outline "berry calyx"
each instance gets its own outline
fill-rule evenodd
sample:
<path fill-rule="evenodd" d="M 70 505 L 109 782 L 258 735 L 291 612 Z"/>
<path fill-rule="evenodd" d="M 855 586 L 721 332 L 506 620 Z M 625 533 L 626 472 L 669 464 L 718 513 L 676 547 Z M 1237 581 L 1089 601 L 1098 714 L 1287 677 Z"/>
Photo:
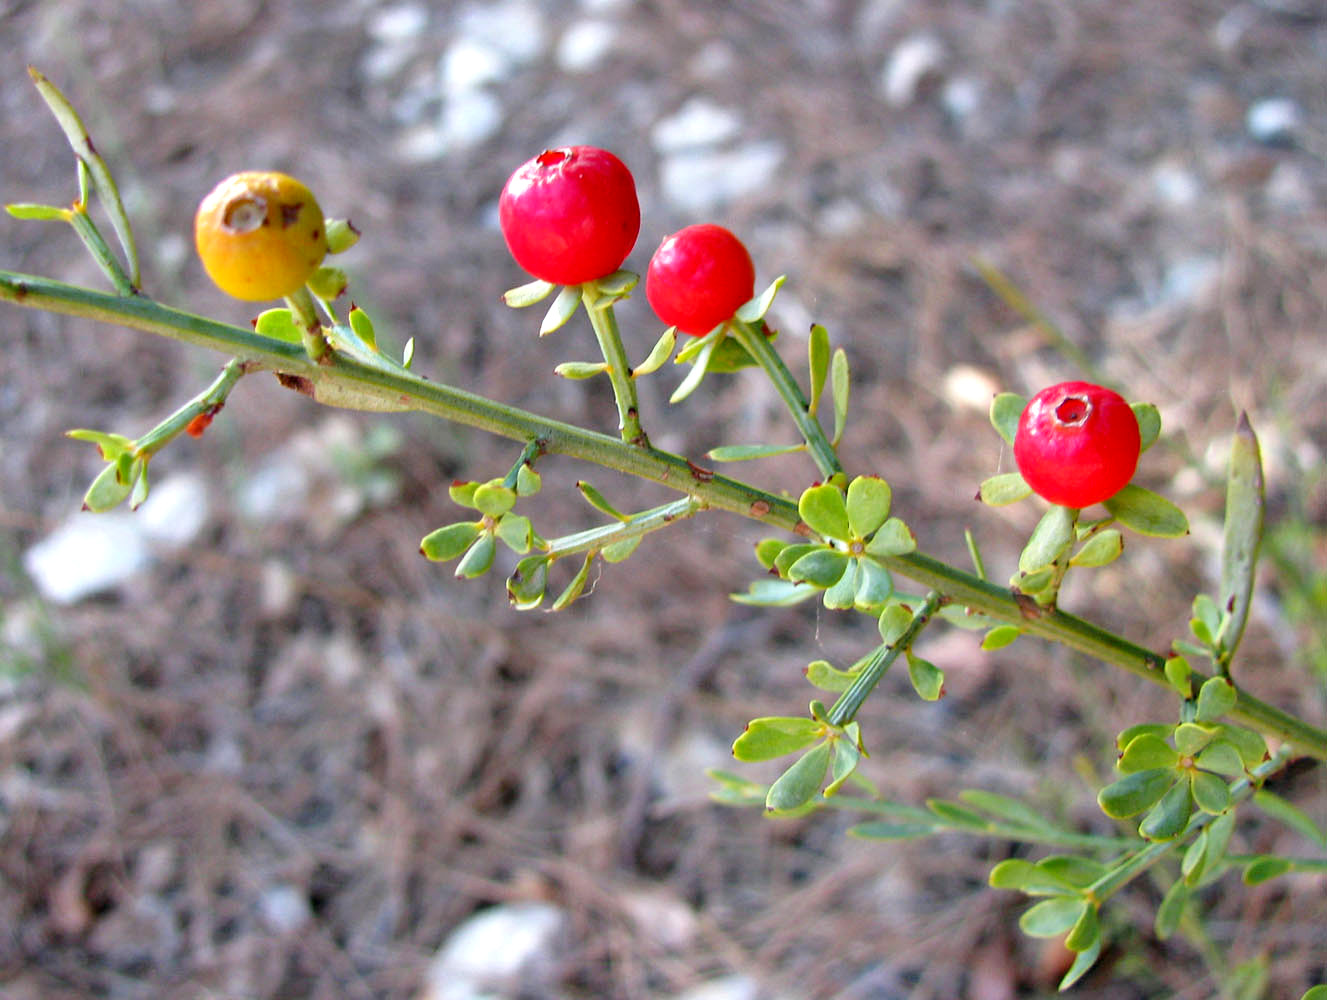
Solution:
<path fill-rule="evenodd" d="M 737 309 L 754 296 L 755 271 L 750 255 L 740 240 L 727 229 L 713 224 L 696 224 L 684 228 L 664 239 L 652 258 L 647 272 L 646 289 L 647 298 L 658 317 L 665 323 L 693 336 L 704 336 L 719 324 L 731 318 Z"/>
<path fill-rule="evenodd" d="M 252 171 L 234 174 L 217 185 L 200 203 L 195 220 L 195 243 L 208 277 L 224 292 L 243 301 L 259 301 L 283 297 L 298 291 L 315 271 L 328 251 L 323 212 L 307 186 L 286 174 L 269 171 Z"/>
<path fill-rule="evenodd" d="M 633 176 L 621 160 L 606 150 L 588 146 L 570 146 L 544 151 L 518 168 L 506 182 L 499 198 L 499 224 L 508 247 L 518 264 L 539 279 L 561 285 L 575 285 L 607 276 L 620 268 L 636 242 L 640 226 L 640 211 Z"/>
<path fill-rule="evenodd" d="M 1132 408 L 1117 392 L 1089 383 L 1074 380 L 1047 387 L 1031 399 L 1021 414 L 1014 441 L 1014 457 L 1020 473 L 1034 492 L 1054 504 L 1081 509 L 1112 497 L 1131 480 L 1142 448 L 1139 426 Z"/>

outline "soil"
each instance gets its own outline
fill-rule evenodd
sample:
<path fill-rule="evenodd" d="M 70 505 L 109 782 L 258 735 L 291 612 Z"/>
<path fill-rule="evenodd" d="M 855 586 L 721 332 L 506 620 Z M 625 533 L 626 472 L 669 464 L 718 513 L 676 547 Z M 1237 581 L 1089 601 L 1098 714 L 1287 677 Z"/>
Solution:
<path fill-rule="evenodd" d="M 1327 12 L 1314 0 L 1010 3 L 813 0 L 724 5 L 676 0 L 528 3 L 530 47 L 514 32 L 502 71 L 476 87 L 501 109 L 501 127 L 467 147 L 435 125 L 451 107 L 439 61 L 482 5 L 238 0 L 223 4 L 11 0 L 0 5 L 1 199 L 65 204 L 76 194 L 73 158 L 22 69 L 33 63 L 68 93 L 118 178 L 143 254 L 146 293 L 239 324 L 255 312 L 210 288 L 189 244 L 195 203 L 223 175 L 258 166 L 293 172 L 364 234 L 345 259 L 353 296 L 397 349 L 414 336 L 417 370 L 497 399 L 611 433 L 617 416 L 606 383 L 558 381 L 553 365 L 595 356 L 584 317 L 540 340 L 535 316 L 501 306 L 501 291 L 524 281 L 493 224 L 496 196 L 511 169 L 550 144 L 581 141 L 613 148 L 636 173 L 645 223 L 629 266 L 641 271 L 661 236 L 693 221 L 720 221 L 747 240 L 762 282 L 788 275 L 773 315 L 785 356 L 799 373 L 811 320 L 847 350 L 855 379 L 844 466 L 886 477 L 923 550 L 966 567 L 970 528 L 994 579 L 1007 578 L 1040 511 L 1033 500 L 997 511 L 972 503 L 977 484 L 1012 461 L 985 417 L 990 395 L 1087 375 L 1160 406 L 1166 439 L 1143 457 L 1139 481 L 1180 502 L 1195 528 L 1186 540 L 1129 539 L 1123 560 L 1070 585 L 1063 605 L 1159 650 L 1185 631 L 1193 593 L 1216 584 L 1225 450 L 1241 409 L 1263 438 L 1273 539 L 1239 676 L 1259 698 L 1322 719 L 1321 626 L 1301 601 L 1324 569 L 1327 280 Z M 225 360 L 151 335 L 5 306 L 0 380 L 0 993 L 8 998 L 424 998 L 430 961 L 462 920 L 492 904 L 548 900 L 569 916 L 566 939 L 516 997 L 666 997 L 725 975 L 748 976 L 760 997 L 1004 999 L 1049 995 L 1065 965 L 1061 949 L 1018 933 L 1023 897 L 985 887 L 988 869 L 1016 849 L 1009 842 L 956 835 L 878 844 L 843 835 L 859 817 L 835 810 L 778 822 L 712 802 L 706 768 L 735 768 L 727 748 L 752 716 L 799 714 L 813 695 L 801 673 L 811 659 L 847 666 L 874 643 L 874 622 L 809 606 L 756 612 L 728 600 L 758 575 L 756 524 L 708 513 L 647 539 L 630 561 L 595 574 L 590 595 L 559 614 L 512 611 L 497 574 L 467 583 L 417 555 L 422 535 L 461 516 L 445 486 L 505 474 L 519 447 L 427 419 L 327 411 L 265 376 L 244 379 L 203 437 L 179 440 L 153 461 L 154 482 L 201 481 L 208 510 L 201 532 L 116 588 L 65 606 L 43 598 L 23 569 L 22 554 L 74 515 L 99 464 L 94 448 L 62 436 L 74 426 L 141 434 L 204 386 Z M 1114 764 L 1114 733 L 1137 720 L 1173 718 L 1174 701 L 1158 689 L 1027 638 L 993 655 L 958 631 L 935 633 L 924 649 L 947 672 L 946 697 L 926 705 L 892 675 L 861 714 L 869 776 L 885 797 L 916 805 L 972 787 L 1018 796 L 1081 831 L 1113 832 L 1093 800 Z M 1265 997 L 1292 997 L 1327 977 L 1327 902 L 1319 875 L 1243 887 L 1233 873 L 1199 895 L 1208 940 L 1154 938 L 1150 925 L 1167 877 L 1140 881 L 1104 909 L 1110 945 L 1080 995 L 1111 998 L 1215 996 L 1206 950 L 1266 975 Z M 793 440 L 774 396 L 751 372 L 712 378 L 683 406 L 665 402 L 679 377 L 671 367 L 642 383 L 642 415 L 655 445 L 699 459 L 716 444 Z M 670 186 L 687 163 L 654 129 L 701 97 L 738 123 L 700 151 L 731 154 L 702 213 Z M 662 502 L 664 491 L 550 459 L 535 519 L 546 537 L 600 523 L 571 486 L 585 477 L 624 511 Z M 104 288 L 104 279 L 63 226 L 3 219 L 1 266 Z M 1238 850 L 1307 853 L 1310 847 L 1249 809 L 1241 813 Z M 732 470 L 795 496 L 815 475 L 799 454 Z M 630 355 L 644 357 L 659 330 L 639 294 L 619 314 Z M 580 65 L 557 47 L 586 20 L 610 26 L 609 51 Z M 1276 787 L 1322 822 L 1327 780 L 1307 766 Z M 1040 312 L 1033 318 L 993 291 L 981 268 L 998 268 Z M 272 484 L 295 469 L 306 489 L 291 507 Z"/>

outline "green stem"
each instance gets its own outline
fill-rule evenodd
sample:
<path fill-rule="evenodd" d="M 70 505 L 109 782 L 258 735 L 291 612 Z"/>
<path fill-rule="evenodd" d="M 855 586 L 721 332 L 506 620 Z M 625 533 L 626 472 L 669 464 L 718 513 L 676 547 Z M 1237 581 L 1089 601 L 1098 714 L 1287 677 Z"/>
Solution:
<path fill-rule="evenodd" d="M 624 349 L 613 307 L 619 296 L 606 294 L 592 281 L 581 286 L 583 303 L 600 346 L 612 386 L 619 414 L 619 425 L 623 441 L 641 447 L 649 447 L 649 442 L 640 420 L 637 394 L 635 384 L 631 377 L 632 369 Z"/>
<path fill-rule="evenodd" d="M 633 515 L 624 521 L 616 522 L 549 540 L 545 551 L 554 558 L 561 558 L 574 553 L 603 549 L 612 544 L 634 537 L 640 537 L 666 527 L 675 521 L 688 518 L 704 508 L 704 504 L 692 497 L 685 497 Z"/>
<path fill-rule="evenodd" d="M 0 299 L 24 306 L 132 327 L 241 358 L 247 371 L 270 370 L 287 375 L 316 395 L 319 385 L 354 389 L 359 396 L 376 398 L 386 405 L 420 411 L 521 442 L 538 441 L 544 453 L 573 457 L 675 489 L 708 508 L 731 512 L 782 530 L 795 531 L 801 522 L 794 502 L 746 483 L 710 472 L 680 456 L 648 447 L 631 446 L 616 438 L 528 412 L 406 372 L 378 369 L 332 351 L 324 364 L 314 364 L 301 346 L 264 337 L 249 329 L 215 321 L 157 303 L 141 295 L 123 297 L 42 278 L 0 271 Z M 919 552 L 880 560 L 891 570 L 943 595 L 950 601 L 1108 663 L 1169 689 L 1162 669 L 1165 657 L 1067 613 L 1026 607 L 1007 590 Z M 1292 744 L 1296 752 L 1327 761 L 1327 732 L 1238 690 L 1230 720 Z M 1194 672 L 1195 687 L 1207 679 Z"/>
<path fill-rule="evenodd" d="M 150 457 L 172 440 L 185 431 L 191 421 L 202 414 L 215 412 L 224 404 L 234 386 L 247 371 L 245 364 L 237 359 L 231 359 L 208 387 L 134 443 L 135 455 Z"/>
<path fill-rule="evenodd" d="M 762 368 L 780 396 L 808 447 L 823 479 L 827 481 L 843 471 L 836 452 L 816 418 L 810 412 L 809 402 L 784 362 L 763 331 L 752 325 L 734 318 L 728 325 L 735 339 Z"/>
<path fill-rule="evenodd" d="M 136 291 L 134 285 L 87 212 L 86 207 L 83 203 L 78 203 L 70 210 L 68 218 L 75 231 L 96 262 L 120 295 L 133 295 Z"/>
<path fill-rule="evenodd" d="M 316 363 L 322 362 L 328 355 L 330 347 L 322 331 L 322 327 L 317 315 L 317 309 L 313 297 L 307 288 L 302 286 L 297 291 L 285 297 L 285 301 L 291 310 L 296 323 L 301 331 L 304 349 L 309 359 Z"/>
<path fill-rule="evenodd" d="M 527 464 L 532 464 L 538 458 L 542 451 L 541 443 L 535 439 L 527 442 L 520 456 L 504 478 L 503 485 L 510 489 L 515 489 L 521 468 Z"/>
<path fill-rule="evenodd" d="M 900 654 L 906 652 L 943 602 L 941 595 L 932 590 L 926 597 L 922 605 L 914 614 L 908 626 L 893 644 L 882 645 L 860 670 L 850 686 L 840 696 L 829 711 L 827 719 L 831 725 L 841 726 L 851 722 L 862 705 Z"/>

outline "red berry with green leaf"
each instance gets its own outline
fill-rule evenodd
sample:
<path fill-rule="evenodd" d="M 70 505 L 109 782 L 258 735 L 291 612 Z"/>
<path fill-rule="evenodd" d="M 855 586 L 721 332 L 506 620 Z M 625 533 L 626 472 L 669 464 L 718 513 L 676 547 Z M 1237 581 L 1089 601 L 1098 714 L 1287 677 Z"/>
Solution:
<path fill-rule="evenodd" d="M 687 227 L 664 239 L 652 258 L 647 272 L 646 289 L 647 298 L 658 317 L 665 323 L 693 336 L 703 336 L 730 317 L 754 295 L 755 271 L 750 255 L 740 240 L 725 228 L 711 224 L 695 224 Z"/>
<path fill-rule="evenodd" d="M 1087 382 L 1073 381 L 1050 386 L 1034 396 L 1021 413 L 1014 442 L 1014 457 L 1021 475 L 1034 492 L 1052 503 L 1074 508 L 1083 508 L 1110 498 L 1129 482 L 1136 468 L 1141 446 L 1140 427 L 1131 406 L 1116 392 Z"/>
<path fill-rule="evenodd" d="M 589 146 L 570 146 L 544 151 L 517 169 L 508 180 L 499 198 L 499 223 L 508 247 L 517 262 L 536 277 L 555 284 L 574 285 L 601 278 L 619 269 L 636 242 L 640 225 L 640 211 L 633 176 L 619 158 L 605 150 Z"/>

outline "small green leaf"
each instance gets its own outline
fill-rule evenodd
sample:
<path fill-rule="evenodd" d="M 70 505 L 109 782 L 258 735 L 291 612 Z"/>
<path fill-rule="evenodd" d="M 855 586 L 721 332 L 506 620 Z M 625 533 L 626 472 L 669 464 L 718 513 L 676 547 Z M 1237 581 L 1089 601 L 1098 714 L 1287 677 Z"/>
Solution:
<path fill-rule="evenodd" d="M 766 809 L 773 812 L 787 811 L 807 804 L 819 791 L 827 776 L 833 752 L 829 742 L 825 741 L 811 748 L 780 776 L 771 786 L 766 797 Z"/>
<path fill-rule="evenodd" d="M 1181 754 L 1188 756 L 1196 756 L 1217 737 L 1218 731 L 1215 727 L 1202 725 L 1195 723 L 1182 723 L 1173 729 L 1176 750 Z"/>
<path fill-rule="evenodd" d="M 1094 966 L 1100 955 L 1102 945 L 1100 937 L 1096 942 L 1087 948 L 1077 953 L 1075 960 L 1060 981 L 1057 988 L 1061 992 L 1067 991 L 1081 979 Z"/>
<path fill-rule="evenodd" d="M 318 298 L 325 302 L 332 302 L 343 294 L 348 286 L 348 279 L 344 269 L 327 266 L 321 266 L 316 269 L 306 282 L 310 292 Z"/>
<path fill-rule="evenodd" d="M 764 538 L 755 545 L 755 552 L 758 562 L 767 570 L 773 570 L 777 556 L 788 547 L 789 543 L 781 539 L 775 538 Z"/>
<path fill-rule="evenodd" d="M 1250 769 L 1270 757 L 1265 739 L 1258 732 L 1243 727 L 1225 724 L 1220 724 L 1217 728 L 1222 738 L 1232 743 L 1239 753 L 1246 769 Z"/>
<path fill-rule="evenodd" d="M 493 534 L 485 532 L 480 534 L 464 554 L 455 571 L 455 576 L 459 578 L 472 579 L 481 576 L 491 568 L 496 550 L 496 544 Z"/>
<path fill-rule="evenodd" d="M 646 358 L 629 373 L 633 379 L 644 375 L 652 374 L 663 366 L 671 356 L 676 344 L 676 327 L 668 327 L 661 335 Z"/>
<path fill-rule="evenodd" d="M 718 783 L 719 788 L 709 793 L 712 800 L 725 805 L 747 807 L 763 804 L 767 790 L 765 785 L 736 774 L 719 769 L 707 769 L 706 775 Z"/>
<path fill-rule="evenodd" d="M 1076 889 L 1085 889 L 1094 884 L 1107 874 L 1108 868 L 1101 863 L 1088 858 L 1071 855 L 1051 855 L 1037 862 L 1037 869 L 1058 880 L 1063 884 Z"/>
<path fill-rule="evenodd" d="M 785 546 L 774 558 L 774 569 L 783 577 L 787 578 L 790 567 L 801 558 L 809 553 L 825 549 L 825 545 L 810 543 L 793 543 Z"/>
<path fill-rule="evenodd" d="M 1151 491 L 1130 483 L 1104 502 L 1105 507 L 1122 524 L 1140 534 L 1156 537 L 1181 537 L 1189 532 L 1188 520 L 1182 511 L 1170 501 Z"/>
<path fill-rule="evenodd" d="M 1071 887 L 1058 878 L 1028 861 L 1021 859 L 1007 859 L 994 866 L 988 877 L 988 883 L 992 888 L 1019 891 L 1029 895 L 1043 895 L 1064 896 Z"/>
<path fill-rule="evenodd" d="M 1029 828 L 1031 830 L 1045 830 L 1051 828 L 1051 824 L 1034 809 L 1022 801 L 1011 797 L 979 789 L 968 789 L 959 792 L 959 798 L 971 805 L 988 813 L 1008 823 Z"/>
<path fill-rule="evenodd" d="M 822 589 L 831 587 L 841 580 L 848 568 L 849 558 L 845 553 L 832 549 L 818 548 L 798 559 L 788 570 L 788 579 L 794 582 L 805 582 Z"/>
<path fill-rule="evenodd" d="M 944 673 L 932 663 L 909 652 L 907 656 L 910 680 L 915 691 L 924 701 L 937 701 L 944 693 Z"/>
<path fill-rule="evenodd" d="M 357 306 L 352 306 L 348 314 L 348 320 L 350 327 L 353 332 L 365 346 L 372 350 L 377 350 L 376 334 L 374 326 L 368 314 L 361 308 Z"/>
<path fill-rule="evenodd" d="M 602 294 L 611 298 L 624 298 L 638 285 L 639 275 L 631 270 L 619 269 L 604 277 L 596 279 L 594 283 Z"/>
<path fill-rule="evenodd" d="M 83 508 L 94 513 L 106 512 L 117 506 L 129 496 L 134 486 L 134 481 L 120 478 L 117 462 L 111 462 L 96 476 L 83 497 Z"/>
<path fill-rule="evenodd" d="M 857 559 L 849 559 L 846 567 L 836 582 L 826 589 L 823 598 L 824 607 L 831 610 L 846 610 L 854 607 L 858 584 L 860 565 Z"/>
<path fill-rule="evenodd" d="M 786 276 L 781 275 L 775 279 L 758 295 L 746 303 L 737 310 L 735 315 L 738 320 L 754 325 L 761 322 L 771 306 L 777 293 L 786 280 Z"/>
<path fill-rule="evenodd" d="M 864 538 L 877 532 L 885 522 L 889 514 L 892 498 L 892 491 L 887 481 L 875 476 L 858 476 L 849 483 L 846 495 L 846 510 L 853 537 Z"/>
<path fill-rule="evenodd" d="M 533 529 L 530 520 L 526 517 L 512 513 L 508 513 L 501 516 L 496 528 L 496 535 L 503 543 L 515 553 L 523 555 L 529 552 L 533 539 Z"/>
<path fill-rule="evenodd" d="M 1191 679 L 1192 669 L 1187 659 L 1182 656 L 1177 655 L 1166 660 L 1164 664 L 1164 672 L 1168 682 L 1174 690 L 1184 698 L 1187 699 L 1192 697 L 1192 686 Z"/>
<path fill-rule="evenodd" d="M 579 480 L 576 484 L 576 488 L 591 506 L 602 513 L 620 522 L 627 522 L 629 518 L 617 510 L 592 484 L 584 480 Z"/>
<path fill-rule="evenodd" d="M 1237 694 L 1233 685 L 1223 677 L 1212 677 L 1205 681 L 1199 691 L 1197 699 L 1196 716 L 1197 721 L 1214 721 L 1234 709 L 1237 703 Z"/>
<path fill-rule="evenodd" d="M 521 464 L 517 472 L 515 489 L 518 497 L 527 497 L 535 495 L 540 491 L 542 483 L 541 477 L 529 462 Z"/>
<path fill-rule="evenodd" d="M 997 650 L 1008 646 L 1018 639 L 1022 631 L 1018 626 L 1003 624 L 990 629 L 985 636 L 981 644 L 981 649 L 988 652 Z"/>
<path fill-rule="evenodd" d="M 978 500 L 986 505 L 996 507 L 1009 505 L 1030 496 L 1032 491 L 1019 472 L 1008 472 L 989 477 L 981 483 L 977 496 Z"/>
<path fill-rule="evenodd" d="M 1026 398 L 1011 392 L 999 393 L 993 398 L 989 413 L 990 422 L 1009 447 L 1013 446 L 1019 421 L 1027 403 Z"/>
<path fill-rule="evenodd" d="M 750 606 L 775 607 L 786 607 L 800 603 L 821 592 L 807 584 L 795 584 L 787 581 L 770 579 L 753 581 L 746 592 L 730 594 L 730 599 L 737 603 Z"/>
<path fill-rule="evenodd" d="M 708 371 L 710 362 L 720 338 L 714 333 L 703 339 L 702 346 L 696 355 L 691 370 L 670 396 L 669 402 L 675 404 L 686 398 L 698 387 Z M 688 352 L 684 349 L 675 359 L 675 363 L 681 363 Z"/>
<path fill-rule="evenodd" d="M 868 555 L 882 559 L 908 554 L 915 551 L 917 547 L 916 537 L 906 523 L 897 517 L 889 517 L 866 544 L 865 551 Z"/>
<path fill-rule="evenodd" d="M 1057 937 L 1071 930 L 1082 917 L 1085 910 L 1090 908 L 1087 902 L 1075 895 L 1056 897 L 1036 903 L 1022 914 L 1019 921 L 1020 930 L 1031 937 L 1044 938 Z"/>
<path fill-rule="evenodd" d="M 1100 929 L 1097 908 L 1092 905 L 1085 903 L 1083 911 L 1064 940 L 1065 947 L 1074 952 L 1083 952 L 1100 944 Z"/>
<path fill-rule="evenodd" d="M 712 449 L 706 453 L 708 458 L 717 462 L 733 462 L 759 459 L 792 453 L 806 450 L 806 444 L 796 444 L 792 445 L 742 445 L 720 446 Z"/>
<path fill-rule="evenodd" d="M 1205 771 L 1194 771 L 1190 780 L 1193 802 L 1204 812 L 1215 814 L 1223 813 L 1230 805 L 1230 795 L 1226 781 L 1218 775 Z"/>
<path fill-rule="evenodd" d="M 857 560 L 859 569 L 856 592 L 854 596 L 854 606 L 859 610 L 878 614 L 881 607 L 892 597 L 894 589 L 892 576 L 886 569 L 870 559 Z"/>
<path fill-rule="evenodd" d="M 1222 620 L 1222 615 L 1219 607 L 1210 595 L 1204 593 L 1200 593 L 1195 596 L 1192 605 L 1192 613 L 1194 618 L 1200 620 L 1212 636 L 1221 628 Z"/>
<path fill-rule="evenodd" d="M 1292 869 L 1292 864 L 1289 859 L 1277 856 L 1266 855 L 1255 858 L 1245 867 L 1242 878 L 1245 885 L 1257 885 L 1287 873 Z"/>
<path fill-rule="evenodd" d="M 459 556 L 468 549 L 481 532 L 481 524 L 474 522 L 459 522 L 439 528 L 425 536 L 420 545 L 421 553 L 431 561 L 447 561 Z"/>
<path fill-rule="evenodd" d="M 1020 556 L 1018 565 L 1021 573 L 1030 574 L 1054 564 L 1073 542 L 1076 511 L 1059 505 L 1052 505 L 1043 516 L 1034 530 Z"/>
<path fill-rule="evenodd" d="M 518 610 L 529 610 L 539 606 L 543 599 L 547 581 L 548 557 L 538 554 L 520 560 L 507 582 L 508 601 Z"/>
<path fill-rule="evenodd" d="M 1263 788 L 1254 793 L 1253 802 L 1261 810 L 1287 827 L 1295 831 L 1322 849 L 1327 850 L 1327 835 L 1306 813 L 1287 800 Z"/>
<path fill-rule="evenodd" d="M 886 607 L 879 617 L 878 624 L 879 631 L 884 645 L 891 646 L 899 640 L 912 622 L 912 614 L 907 608 L 900 604 L 895 603 Z"/>
<path fill-rule="evenodd" d="M 803 717 L 763 717 L 751 720 L 733 745 L 732 752 L 735 758 L 744 762 L 758 762 L 777 758 L 798 751 L 811 744 L 824 735 L 824 725 L 814 719 Z"/>
<path fill-rule="evenodd" d="M 148 456 L 143 456 L 134 460 L 129 478 L 133 485 L 129 500 L 131 509 L 137 510 L 146 500 L 149 491 Z"/>
<path fill-rule="evenodd" d="M 1300 1000 L 1327 1000 L 1327 985 L 1317 985 L 1312 987 L 1304 993 Z"/>
<path fill-rule="evenodd" d="M 1144 818 L 1139 827 L 1140 835 L 1150 840 L 1168 840 L 1180 835 L 1187 827 L 1193 804 L 1190 783 L 1182 780 L 1175 783 L 1152 808 Z"/>
<path fill-rule="evenodd" d="M 71 218 L 71 209 L 48 205 L 29 203 L 13 203 L 5 205 L 5 210 L 13 217 L 20 220 L 53 221 L 69 222 Z"/>
<path fill-rule="evenodd" d="M 829 371 L 831 352 L 829 336 L 825 327 L 817 323 L 811 326 L 808 344 L 810 383 L 810 398 L 808 406 L 808 414 L 816 416 Z"/>
<path fill-rule="evenodd" d="M 1145 734 L 1154 735 L 1164 740 L 1172 733 L 1172 727 L 1164 724 L 1150 723 L 1144 723 L 1131 726 L 1120 732 L 1116 738 L 1116 748 L 1121 753 L 1138 737 Z"/>
<path fill-rule="evenodd" d="M 1202 770 L 1229 777 L 1237 777 L 1244 773 L 1244 766 L 1241 756 L 1234 745 L 1224 740 L 1217 740 L 1197 755 L 1195 765 Z"/>
<path fill-rule="evenodd" d="M 1154 806 L 1176 782 L 1176 775 L 1171 768 L 1159 768 L 1151 770 L 1135 772 L 1103 788 L 1098 795 L 1099 806 L 1106 815 L 1115 819 L 1129 818 Z"/>
<path fill-rule="evenodd" d="M 639 546 L 643 536 L 635 535 L 610 544 L 604 547 L 600 553 L 605 562 L 612 564 L 620 563 L 630 557 Z"/>
<path fill-rule="evenodd" d="M 1230 810 L 1216 817 L 1205 829 L 1207 840 L 1206 863 L 1205 868 L 1210 870 L 1225 859 L 1230 841 L 1235 827 L 1235 810 Z"/>
<path fill-rule="evenodd" d="M 83 441 L 96 444 L 103 459 L 109 462 L 115 462 L 120 456 L 133 448 L 134 442 L 128 438 L 117 434 L 86 429 L 74 429 L 66 432 L 65 436 L 71 439 Z"/>
<path fill-rule="evenodd" d="M 1179 756 L 1176 750 L 1158 736 L 1145 733 L 1132 740 L 1127 746 L 1117 764 L 1118 771 L 1127 774 L 1174 767 L 1178 763 Z"/>
<path fill-rule="evenodd" d="M 537 303 L 548 297 L 557 286 L 541 279 L 537 279 L 523 285 L 510 289 L 503 294 L 502 301 L 508 306 L 514 308 L 524 308 Z"/>
<path fill-rule="evenodd" d="M 853 672 L 839 670 L 827 661 L 823 660 L 816 660 L 808 664 L 804 671 L 807 681 L 819 689 L 833 693 L 840 693 L 848 689 L 856 678 L 857 674 Z"/>
<path fill-rule="evenodd" d="M 564 286 L 554 299 L 542 320 L 539 330 L 539 336 L 543 337 L 561 328 L 573 317 L 582 302 L 582 292 L 580 286 Z"/>
<path fill-rule="evenodd" d="M 839 738 L 832 741 L 833 749 L 832 761 L 829 775 L 830 781 L 823 794 L 828 797 L 836 794 L 855 771 L 863 755 L 859 747 L 850 739 Z"/>
<path fill-rule="evenodd" d="M 551 606 L 552 611 L 560 611 L 566 608 L 583 594 L 595 554 L 591 551 L 586 553 L 580 567 L 574 577 L 555 600 Z"/>
<path fill-rule="evenodd" d="M 1178 879 L 1168 889 L 1157 911 L 1154 926 L 1154 932 L 1159 939 L 1164 941 L 1171 937 L 1178 928 L 1181 921 L 1190 896 L 1189 888 L 1183 879 Z"/>
<path fill-rule="evenodd" d="M 407 339 L 403 349 L 402 362 L 402 367 L 408 370 L 411 368 L 413 362 L 415 350 L 415 338 L 412 336 Z"/>
<path fill-rule="evenodd" d="M 346 252 L 358 243 L 360 236 L 359 232 L 348 219 L 332 218 L 324 218 L 324 228 L 329 254 L 338 254 Z"/>
<path fill-rule="evenodd" d="M 511 510 L 516 500 L 516 494 L 514 490 L 504 485 L 501 480 L 494 480 L 477 486 L 472 496 L 474 507 L 487 516 L 497 518 Z"/>
<path fill-rule="evenodd" d="M 1114 529 L 1106 529 L 1095 535 L 1070 558 L 1070 565 L 1080 567 L 1099 567 L 1109 564 L 1119 557 L 1123 549 L 1123 538 L 1120 532 Z"/>
<path fill-rule="evenodd" d="M 831 443 L 836 447 L 841 440 L 846 426 L 850 395 L 850 371 L 847 356 L 843 348 L 837 348 L 834 352 L 831 363 L 831 389 L 834 407 L 834 430 Z"/>
<path fill-rule="evenodd" d="M 1161 430 L 1161 419 L 1159 411 L 1154 404 L 1134 402 L 1130 404 L 1138 423 L 1140 434 L 1140 452 L 1144 452 L 1152 446 L 1158 438 Z"/>
<path fill-rule="evenodd" d="M 990 830 L 991 822 L 973 810 L 958 803 L 943 799 L 933 798 L 926 801 L 925 806 L 948 826 L 953 828 L 977 832 L 986 832 Z"/>
<path fill-rule="evenodd" d="M 262 336 L 289 343 L 303 344 L 303 332 L 295 322 L 290 309 L 286 308 L 273 308 L 260 313 L 254 324 L 255 332 Z"/>
<path fill-rule="evenodd" d="M 449 498 L 458 505 L 471 508 L 475 508 L 474 496 L 480 484 L 476 482 L 466 481 L 455 481 L 449 487 Z"/>
<path fill-rule="evenodd" d="M 844 495 L 837 486 L 827 483 L 807 488 L 800 497 L 798 507 L 800 517 L 812 530 L 823 537 L 844 541 L 850 540 L 852 536 Z"/>
<path fill-rule="evenodd" d="M 605 373 L 609 370 L 609 365 L 604 362 L 563 362 L 555 366 L 553 370 L 555 375 L 571 380 L 586 380 Z"/>

